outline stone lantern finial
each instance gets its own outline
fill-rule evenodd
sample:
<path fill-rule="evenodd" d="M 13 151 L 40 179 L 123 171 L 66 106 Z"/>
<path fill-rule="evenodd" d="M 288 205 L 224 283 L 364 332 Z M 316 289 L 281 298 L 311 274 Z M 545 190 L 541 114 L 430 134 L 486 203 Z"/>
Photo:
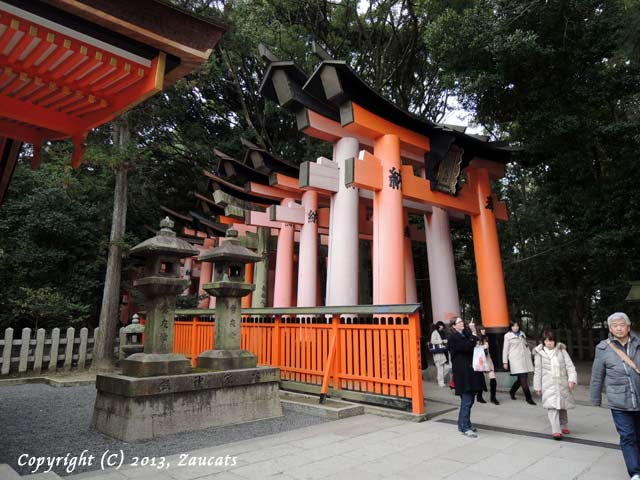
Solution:
<path fill-rule="evenodd" d="M 170 217 L 166 216 L 165 218 L 160 221 L 160 226 L 162 230 L 168 230 L 173 231 L 175 224 L 173 220 L 172 221 Z"/>

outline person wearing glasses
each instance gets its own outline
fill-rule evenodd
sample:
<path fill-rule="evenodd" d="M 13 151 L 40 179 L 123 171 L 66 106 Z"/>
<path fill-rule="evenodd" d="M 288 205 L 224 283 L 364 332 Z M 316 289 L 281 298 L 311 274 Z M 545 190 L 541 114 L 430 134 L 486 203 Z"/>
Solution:
<path fill-rule="evenodd" d="M 617 312 L 609 316 L 607 320 L 610 334 L 608 339 L 602 341 L 596 346 L 590 386 L 591 403 L 595 406 L 600 406 L 602 398 L 602 388 L 605 387 L 609 409 L 611 409 L 613 421 L 620 438 L 620 445 L 628 473 L 632 480 L 640 480 L 640 371 L 638 367 L 640 363 L 640 339 L 636 334 L 631 332 L 631 321 L 625 313 Z"/>
<path fill-rule="evenodd" d="M 471 425 L 471 410 L 476 396 L 479 392 L 487 390 L 483 373 L 474 371 L 473 366 L 473 359 L 474 349 L 479 340 L 476 334 L 475 324 L 471 321 L 467 327 L 462 317 L 455 317 L 452 322 L 452 330 L 448 338 L 448 348 L 451 355 L 452 370 L 455 381 L 455 392 L 461 399 L 458 421 L 458 429 L 466 437 L 477 438 L 477 430 Z"/>

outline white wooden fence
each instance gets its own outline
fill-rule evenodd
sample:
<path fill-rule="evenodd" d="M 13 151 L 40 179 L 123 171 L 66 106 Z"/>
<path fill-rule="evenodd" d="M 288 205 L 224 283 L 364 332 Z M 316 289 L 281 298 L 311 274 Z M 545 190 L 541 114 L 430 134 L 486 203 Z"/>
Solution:
<path fill-rule="evenodd" d="M 23 328 L 20 338 L 11 327 L 5 330 L 4 339 L 0 339 L 0 375 L 8 375 L 12 373 L 24 374 L 28 371 L 38 374 L 42 372 L 51 373 L 58 371 L 69 371 L 73 368 L 80 370 L 89 368 L 93 355 L 94 339 L 99 329 L 97 327 L 93 332 L 93 336 L 89 337 L 87 328 L 81 328 L 78 336 L 74 327 L 69 327 L 62 337 L 59 328 L 54 328 L 49 334 L 43 329 L 37 329 L 34 339 L 31 328 Z M 115 352 L 119 350 L 119 337 L 116 341 Z"/>

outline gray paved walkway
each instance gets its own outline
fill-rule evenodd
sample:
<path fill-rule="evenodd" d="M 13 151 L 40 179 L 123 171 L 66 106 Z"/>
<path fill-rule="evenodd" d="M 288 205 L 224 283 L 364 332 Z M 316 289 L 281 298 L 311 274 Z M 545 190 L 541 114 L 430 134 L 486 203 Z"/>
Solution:
<path fill-rule="evenodd" d="M 64 478 L 70 480 L 177 480 L 316 479 L 404 479 L 492 480 L 516 478 L 520 480 L 581 480 L 628 479 L 621 454 L 617 447 L 617 438 L 608 409 L 580 405 L 569 413 L 571 438 L 597 443 L 592 446 L 550 439 L 546 415 L 541 406 L 529 406 L 521 399 L 513 402 L 505 392 L 499 395 L 501 406 L 475 404 L 471 418 L 479 427 L 479 439 L 470 439 L 460 435 L 455 424 L 456 412 L 444 413 L 427 422 L 415 423 L 369 414 L 230 443 L 226 443 L 190 451 L 188 446 L 163 460 L 163 468 L 129 466 L 130 456 L 121 468 L 75 474 Z M 427 410 L 431 400 L 457 405 L 458 399 L 447 389 L 439 389 L 435 384 L 426 382 Z M 210 461 L 212 465 L 194 466 L 179 466 L 181 459 L 198 463 Z M 577 393 L 578 397 L 587 393 L 584 386 Z M 137 444 L 128 444 L 127 448 L 135 450 Z"/>
<path fill-rule="evenodd" d="M 70 480 L 125 480 L 129 479 L 162 480 L 324 479 L 370 480 L 383 479 L 407 480 L 411 479 L 488 480 L 516 478 L 520 480 L 565 480 L 569 479 L 592 480 L 627 478 L 620 452 L 608 448 L 587 446 L 482 430 L 478 439 L 469 439 L 459 434 L 455 426 L 434 421 L 413 423 L 370 415 L 363 415 L 256 439 L 190 452 L 189 458 L 220 458 L 228 455 L 235 456 L 236 465 L 224 467 L 179 467 L 179 456 L 166 458 L 171 467 L 163 470 L 129 467 L 95 474 L 66 477 Z"/>
<path fill-rule="evenodd" d="M 202 458 L 237 456 L 237 465 L 224 467 L 178 467 L 179 456 L 168 458 L 169 468 L 163 471 L 128 468 L 107 472 L 107 476 L 73 476 L 68 479 L 125 480 L 132 478 L 167 480 L 317 479 L 406 479 L 491 480 L 516 478 L 520 480 L 577 480 L 628 479 L 620 451 L 616 449 L 617 439 L 608 409 L 580 405 L 570 413 L 571 438 L 603 443 L 597 447 L 549 439 L 546 414 L 541 406 L 529 406 L 523 400 L 513 401 L 503 394 L 501 406 L 475 404 L 472 417 L 474 423 L 517 430 L 519 434 L 480 429 L 478 439 L 469 439 L 459 434 L 455 425 L 443 422 L 456 420 L 457 412 L 446 413 L 429 422 L 413 423 L 370 415 L 366 415 L 189 453 L 190 456 Z M 446 389 L 440 389 L 434 384 L 426 384 L 426 397 L 447 403 L 457 404 L 458 399 Z M 545 434 L 542 439 L 528 432 Z"/>

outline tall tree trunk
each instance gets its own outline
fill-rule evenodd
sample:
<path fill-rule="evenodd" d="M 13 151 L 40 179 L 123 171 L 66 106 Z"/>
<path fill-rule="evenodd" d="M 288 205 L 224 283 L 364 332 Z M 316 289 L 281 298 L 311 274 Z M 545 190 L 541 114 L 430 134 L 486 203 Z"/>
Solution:
<path fill-rule="evenodd" d="M 114 348 L 117 324 L 119 320 L 120 290 L 122 262 L 122 252 L 126 225 L 128 181 L 127 176 L 127 161 L 120 161 L 116 168 L 115 178 L 114 203 L 107 266 L 99 324 L 99 331 L 98 336 L 95 340 L 93 368 L 98 371 L 111 371 L 115 369 Z M 114 124 L 113 137 L 114 144 L 122 148 L 129 143 L 130 131 L 125 119 Z"/>

